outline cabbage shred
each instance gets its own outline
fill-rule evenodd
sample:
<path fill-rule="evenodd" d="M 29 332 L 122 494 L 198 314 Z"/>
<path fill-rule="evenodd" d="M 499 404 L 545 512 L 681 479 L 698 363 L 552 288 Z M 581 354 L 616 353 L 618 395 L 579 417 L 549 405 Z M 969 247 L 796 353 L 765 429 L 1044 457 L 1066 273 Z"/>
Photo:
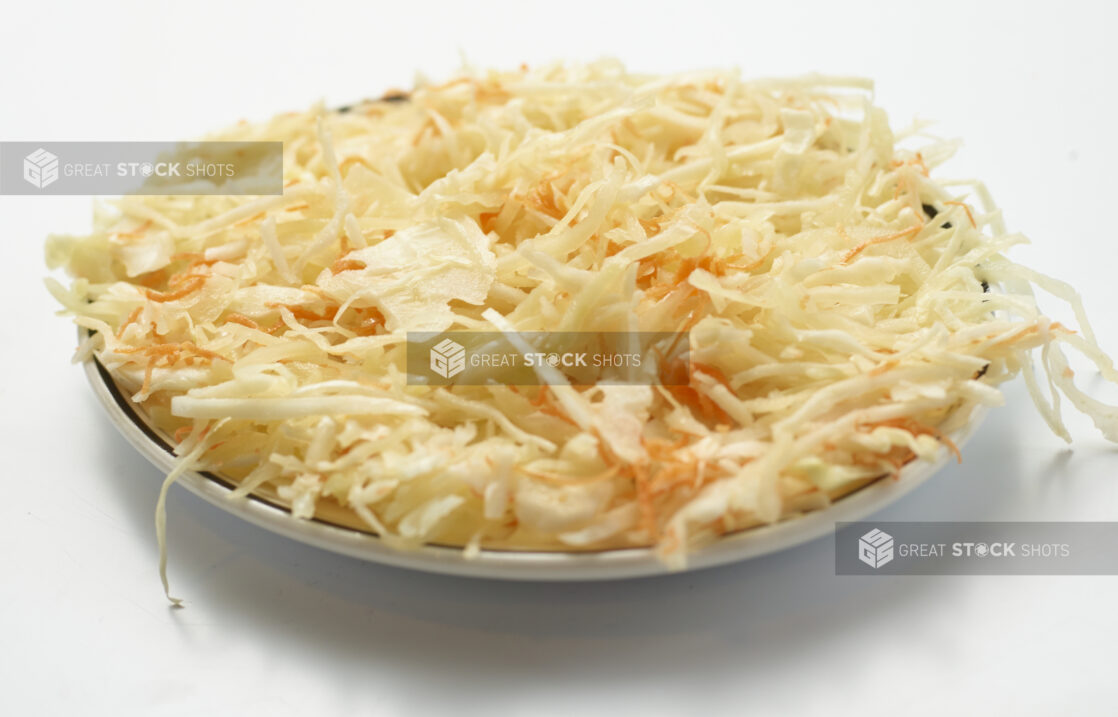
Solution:
<path fill-rule="evenodd" d="M 1118 441 L 1118 413 L 1076 388 L 1062 347 L 1070 347 L 1089 357 L 1109 381 L 1118 380 L 1071 287 L 1015 264 L 1005 253 L 1025 238 L 1007 232 L 981 184 L 977 206 L 931 175 L 956 147 L 918 131 L 895 136 L 865 80 L 821 77 L 747 82 L 723 70 L 659 77 L 631 74 L 614 61 L 464 75 L 444 84 L 419 86 L 405 102 L 371 101 L 337 112 L 318 107 L 228 129 L 220 140 L 283 140 L 285 187 L 282 197 L 127 197 L 98 207 L 91 235 L 50 238 L 47 260 L 75 277 L 69 286 L 48 280 L 60 303 L 94 336 L 81 350 L 96 357 L 179 447 L 183 467 L 211 469 L 288 505 L 296 518 L 310 518 L 330 504 L 400 548 L 426 543 L 553 550 L 587 550 L 654 545 L 668 566 L 683 567 L 689 549 L 735 530 L 816 509 L 869 481 L 953 447 L 945 435 L 966 422 L 977 406 L 1003 402 L 996 386 L 1021 372 L 1045 420 L 1062 437 L 1061 393 Z M 689 386 L 573 386 L 553 374 L 546 386 L 408 386 L 404 370 L 406 331 L 678 331 L 690 334 L 690 364 L 658 366 L 661 377 L 688 369 Z M 1075 306 L 1076 331 L 1049 320 L 1037 307 L 1032 288 L 1040 287 Z M 1045 387 L 1029 357 L 1039 348 Z"/>

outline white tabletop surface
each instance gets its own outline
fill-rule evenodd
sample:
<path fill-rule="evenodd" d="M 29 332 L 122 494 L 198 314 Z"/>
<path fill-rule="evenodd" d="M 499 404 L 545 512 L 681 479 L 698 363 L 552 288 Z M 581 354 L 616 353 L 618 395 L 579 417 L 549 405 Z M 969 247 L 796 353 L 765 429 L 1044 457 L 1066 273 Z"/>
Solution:
<path fill-rule="evenodd" d="M 169 500 L 170 577 L 188 607 L 169 610 L 157 580 L 153 512 L 160 476 L 113 431 L 69 357 L 75 336 L 43 288 L 42 241 L 49 232 L 78 232 L 89 225 L 89 198 L 1 198 L 3 333 L 0 433 L 6 464 L 0 510 L 0 700 L 4 714 L 148 715 L 729 714 L 1114 714 L 1118 577 L 835 577 L 829 539 L 746 563 L 696 573 L 615 583 L 519 584 L 431 576 L 366 564 L 274 537 L 175 489 Z M 51 10 L 38 3 L 8 3 L 0 34 L 0 140 L 186 139 L 243 117 L 253 119 L 316 102 L 342 103 L 410 84 L 417 68 L 437 78 L 454 72 L 461 50 L 475 65 L 505 65 L 614 54 L 642 71 L 738 64 L 748 76 L 820 71 L 874 76 L 879 100 L 899 125 L 917 116 L 939 120 L 938 132 L 967 141 L 947 173 L 985 178 L 1012 228 L 1032 237 L 1014 258 L 1074 283 L 1081 290 L 1103 345 L 1118 355 L 1118 245 L 1114 69 L 1118 64 L 1114 6 L 1015 2 L 999 10 L 976 3 L 822 3 L 806 6 L 682 3 L 462 3 L 410 8 L 272 3 L 78 3 Z M 878 516 L 884 520 L 1118 520 L 1118 455 L 1082 417 L 1069 415 L 1073 452 L 1047 430 L 1018 381 L 964 453 L 966 457 Z M 1044 297 L 1052 316 L 1069 317 L 1058 301 Z"/>

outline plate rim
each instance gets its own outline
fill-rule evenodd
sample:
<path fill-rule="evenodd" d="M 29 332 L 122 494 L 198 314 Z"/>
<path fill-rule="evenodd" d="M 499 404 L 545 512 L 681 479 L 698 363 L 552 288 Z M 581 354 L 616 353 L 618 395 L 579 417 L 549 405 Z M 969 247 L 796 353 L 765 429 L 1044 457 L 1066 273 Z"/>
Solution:
<path fill-rule="evenodd" d="M 375 535 L 315 519 L 296 519 L 286 509 L 257 496 L 232 499 L 233 484 L 211 473 L 188 469 L 176 482 L 215 507 L 266 530 L 324 550 L 375 563 L 439 574 L 517 581 L 576 581 L 621 579 L 673 574 L 733 563 L 785 550 L 818 539 L 833 531 L 837 522 L 856 522 L 904 497 L 939 471 L 951 456 L 942 445 L 934 460 L 914 460 L 901 469 L 898 481 L 882 477 L 823 507 L 775 523 L 739 531 L 688 552 L 685 567 L 670 569 L 648 547 L 622 548 L 597 551 L 480 550 L 475 557 L 466 557 L 461 547 L 426 545 L 406 550 L 391 547 Z M 143 413 L 119 387 L 111 374 L 92 353 L 82 363 L 87 379 L 111 422 L 130 445 L 164 473 L 171 471 L 175 457 L 170 448 L 147 422 Z M 960 448 L 972 437 L 989 413 L 989 406 L 976 404 L 968 422 L 947 436 Z"/>

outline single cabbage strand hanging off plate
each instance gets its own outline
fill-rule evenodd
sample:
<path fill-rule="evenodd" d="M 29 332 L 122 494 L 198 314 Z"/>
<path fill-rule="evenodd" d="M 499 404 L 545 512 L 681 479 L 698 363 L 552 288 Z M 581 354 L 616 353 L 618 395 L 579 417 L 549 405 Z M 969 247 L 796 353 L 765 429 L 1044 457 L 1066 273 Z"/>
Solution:
<path fill-rule="evenodd" d="M 1051 429 L 1067 439 L 1056 400 L 1059 390 L 1116 441 L 1118 414 L 1077 390 L 1061 348 L 1068 345 L 1090 358 L 1109 381 L 1118 377 L 1096 342 L 1073 288 L 1011 262 L 1005 252 L 1025 238 L 1007 233 L 982 184 L 972 182 L 980 207 L 931 176 L 956 146 L 918 133 L 895 136 L 862 79 L 816 77 L 746 82 L 734 72 L 700 72 L 661 77 L 629 74 L 615 61 L 464 75 L 446 84 L 419 87 L 403 102 L 370 101 L 336 113 L 320 108 L 235 126 L 214 139 L 284 141 L 283 196 L 127 197 L 98 207 L 93 234 L 51 238 L 47 261 L 76 277 L 68 288 L 50 280 L 54 295 L 90 334 L 78 356 L 94 355 L 177 443 L 183 468 L 207 468 L 287 502 L 299 519 L 335 503 L 394 545 L 445 544 L 564 550 L 653 545 L 671 566 L 683 566 L 688 548 L 728 532 L 820 507 L 869 481 L 953 447 L 943 435 L 966 422 L 977 405 L 1003 402 L 996 386 L 1020 372 Z M 690 362 L 658 366 L 662 378 L 686 370 L 685 385 L 573 386 L 554 378 L 546 386 L 408 386 L 404 369 L 406 331 L 689 331 Z M 1074 331 L 1050 320 L 1035 306 L 1034 285 L 1072 303 L 1079 324 Z M 1053 401 L 1041 393 L 1029 356 L 1038 347 Z M 923 140 L 919 151 L 900 148 L 900 140 Z"/>

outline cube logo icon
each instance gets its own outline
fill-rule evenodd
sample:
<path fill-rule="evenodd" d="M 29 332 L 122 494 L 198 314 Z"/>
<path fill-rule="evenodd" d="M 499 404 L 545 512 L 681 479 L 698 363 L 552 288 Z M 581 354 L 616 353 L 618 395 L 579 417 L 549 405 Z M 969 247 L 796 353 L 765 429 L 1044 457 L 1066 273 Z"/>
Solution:
<path fill-rule="evenodd" d="M 23 165 L 23 177 L 27 182 L 40 189 L 47 187 L 58 179 L 59 173 L 59 161 L 57 156 L 41 148 L 40 148 L 25 157 Z"/>
<path fill-rule="evenodd" d="M 858 545 L 858 556 L 862 562 L 876 569 L 892 561 L 894 554 L 894 542 L 893 537 L 879 529 L 874 529 L 860 537 Z"/>
<path fill-rule="evenodd" d="M 433 372 L 446 379 L 451 378 L 465 369 L 465 350 L 463 346 L 450 339 L 445 339 L 430 350 L 430 367 Z"/>

